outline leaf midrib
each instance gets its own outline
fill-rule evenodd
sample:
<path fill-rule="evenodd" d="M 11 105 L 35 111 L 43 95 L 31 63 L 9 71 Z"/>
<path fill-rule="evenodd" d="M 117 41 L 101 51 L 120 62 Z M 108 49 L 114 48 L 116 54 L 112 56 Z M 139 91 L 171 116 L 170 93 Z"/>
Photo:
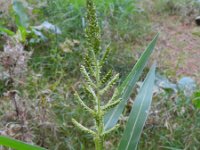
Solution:
<path fill-rule="evenodd" d="M 131 131 L 131 136 L 126 147 L 126 150 L 127 150 L 130 144 L 130 142 L 132 138 L 135 127 L 141 112 L 143 104 L 144 104 L 145 97 L 147 92 L 147 88 L 146 87 L 145 93 L 142 99 L 142 104 L 140 105 L 139 112 L 136 118 L 136 120 L 134 124 L 133 129 Z"/>

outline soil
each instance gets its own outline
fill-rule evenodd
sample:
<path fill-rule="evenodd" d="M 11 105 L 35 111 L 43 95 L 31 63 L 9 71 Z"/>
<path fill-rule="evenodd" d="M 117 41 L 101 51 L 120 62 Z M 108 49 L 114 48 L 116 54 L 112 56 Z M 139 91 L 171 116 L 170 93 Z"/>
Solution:
<path fill-rule="evenodd" d="M 200 27 L 195 26 L 195 19 L 194 22 L 185 23 L 178 18 L 180 17 L 174 16 L 168 16 L 163 19 L 154 18 L 154 22 L 157 23 L 153 25 L 154 30 L 159 32 L 160 33 L 159 40 L 157 44 L 157 50 L 154 55 L 154 59 L 158 60 L 158 66 L 162 72 L 170 78 L 173 79 L 178 80 L 180 77 L 185 76 L 189 76 L 195 79 L 195 80 L 199 85 L 200 83 Z"/>

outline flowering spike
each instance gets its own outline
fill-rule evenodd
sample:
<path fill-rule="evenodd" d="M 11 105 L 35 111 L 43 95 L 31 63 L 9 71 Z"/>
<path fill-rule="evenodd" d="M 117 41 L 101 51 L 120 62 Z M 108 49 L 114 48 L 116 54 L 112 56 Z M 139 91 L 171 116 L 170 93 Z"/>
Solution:
<path fill-rule="evenodd" d="M 91 134 L 95 136 L 97 134 L 95 132 L 85 127 L 79 123 L 73 118 L 72 119 L 72 123 L 82 131 L 86 132 L 87 133 Z"/>
<path fill-rule="evenodd" d="M 86 68 L 89 70 L 90 74 L 94 76 L 95 75 L 94 70 L 92 66 L 93 66 L 93 62 L 95 62 L 91 59 L 92 58 L 88 56 L 90 55 L 86 54 L 84 59 L 85 61 Z"/>
<path fill-rule="evenodd" d="M 95 67 L 96 69 L 95 68 L 96 76 L 95 74 L 96 79 L 96 81 L 97 79 L 99 83 L 100 79 L 101 69 L 100 63 L 97 59 Z"/>
<path fill-rule="evenodd" d="M 93 109 L 89 108 L 81 99 L 76 93 L 76 96 L 81 106 L 90 112 L 91 112 L 95 122 L 95 131 L 90 130 L 83 126 L 75 120 L 73 119 L 72 121 L 77 127 L 86 132 L 92 134 L 95 142 L 95 145 L 96 149 L 101 150 L 103 149 L 104 135 L 107 134 L 115 129 L 115 128 L 112 129 L 104 133 L 104 123 L 103 118 L 106 111 L 111 108 L 117 105 L 120 101 L 120 99 L 118 99 L 118 94 L 119 96 L 117 89 L 115 91 L 112 97 L 105 106 L 102 106 L 102 97 L 104 97 L 106 92 L 114 85 L 116 81 L 119 77 L 119 74 L 116 75 L 112 77 L 112 71 L 110 71 L 105 75 L 102 78 L 102 68 L 106 61 L 108 57 L 110 50 L 108 47 L 103 54 L 99 51 L 101 50 L 100 29 L 97 21 L 96 12 L 93 0 L 87 0 L 87 29 L 86 27 L 87 52 L 85 56 L 85 66 L 81 66 L 81 72 L 84 77 L 86 81 L 83 85 L 84 85 L 84 90 L 86 89 L 89 94 L 89 96 L 91 96 L 93 101 L 95 105 L 94 105 Z"/>
<path fill-rule="evenodd" d="M 111 103 L 109 103 L 103 107 L 103 111 L 107 112 L 109 109 L 113 108 L 119 104 L 121 100 L 121 98 Z"/>
<path fill-rule="evenodd" d="M 82 74 L 83 74 L 85 78 L 89 85 L 90 85 L 94 88 L 96 88 L 96 86 L 93 82 L 89 75 L 89 74 L 86 70 L 86 68 L 82 65 L 81 64 L 81 69 L 80 69 Z"/>
<path fill-rule="evenodd" d="M 88 24 L 86 30 L 86 37 L 89 50 L 91 50 L 95 52 L 96 55 L 100 50 L 100 28 L 98 24 L 96 13 L 96 10 L 94 5 L 93 0 L 87 0 L 87 16 Z"/>
<path fill-rule="evenodd" d="M 98 98 L 93 88 L 89 85 L 85 84 L 85 86 L 87 90 L 93 97 L 96 104 L 98 103 Z"/>
<path fill-rule="evenodd" d="M 119 97 L 119 93 L 118 89 L 115 89 L 114 93 L 111 99 L 110 99 L 108 103 L 110 103 L 114 101 Z"/>
<path fill-rule="evenodd" d="M 117 125 L 110 129 L 104 132 L 103 135 L 104 136 L 114 131 L 115 130 L 117 130 L 120 126 L 118 123 Z"/>
<path fill-rule="evenodd" d="M 108 80 L 110 80 L 112 76 L 112 70 L 109 70 L 105 76 L 104 76 L 102 80 L 101 78 L 101 84 L 105 84 Z"/>
<path fill-rule="evenodd" d="M 100 92 L 101 95 L 108 91 L 109 88 L 113 86 L 118 79 L 119 78 L 119 74 L 116 74 L 107 84 Z"/>
<path fill-rule="evenodd" d="M 86 110 L 92 114 L 94 114 L 94 111 L 85 104 L 82 100 L 77 92 L 74 93 L 76 94 L 74 94 L 78 101 L 81 106 Z"/>
<path fill-rule="evenodd" d="M 106 61 L 110 52 L 111 49 L 108 47 L 107 46 L 106 50 L 103 55 L 101 61 L 101 65 L 103 65 Z"/>

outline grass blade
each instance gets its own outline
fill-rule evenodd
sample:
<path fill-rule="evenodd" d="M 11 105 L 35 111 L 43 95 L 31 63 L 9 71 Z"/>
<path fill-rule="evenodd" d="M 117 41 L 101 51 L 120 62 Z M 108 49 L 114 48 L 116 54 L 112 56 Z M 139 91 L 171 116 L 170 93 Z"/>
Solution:
<path fill-rule="evenodd" d="M 13 36 L 15 33 L 8 29 L 0 26 L 0 32 L 8 34 L 9 36 Z"/>
<path fill-rule="evenodd" d="M 12 148 L 16 150 L 44 150 L 46 149 L 36 146 L 25 143 L 24 142 L 9 138 L 10 137 L 0 136 L 0 145 Z"/>
<path fill-rule="evenodd" d="M 140 58 L 135 65 L 130 73 L 122 84 L 118 89 L 119 92 L 121 92 L 120 96 L 122 99 L 122 100 L 116 107 L 112 109 L 105 115 L 104 120 L 105 126 L 105 130 L 107 130 L 113 127 L 114 127 L 123 111 L 128 99 L 129 98 L 134 87 L 136 82 L 137 82 L 142 73 L 143 70 L 148 60 L 148 59 L 153 51 L 158 37 L 158 34 L 157 34 L 152 41 L 148 46 Z"/>
<path fill-rule="evenodd" d="M 152 99 L 154 82 L 155 80 L 155 64 L 154 64 L 148 74 L 137 96 L 132 108 L 126 127 L 126 128 L 122 137 L 118 150 L 136 150 L 142 131 L 143 128 L 147 118 L 149 109 L 150 109 Z"/>

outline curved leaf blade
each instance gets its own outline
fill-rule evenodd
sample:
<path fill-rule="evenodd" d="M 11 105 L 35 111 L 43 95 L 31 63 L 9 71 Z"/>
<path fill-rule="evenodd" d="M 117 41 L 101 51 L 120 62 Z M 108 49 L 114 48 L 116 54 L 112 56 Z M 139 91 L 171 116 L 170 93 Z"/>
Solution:
<path fill-rule="evenodd" d="M 119 118 L 123 111 L 128 99 L 129 98 L 136 83 L 141 75 L 144 68 L 150 56 L 153 51 L 158 38 L 158 33 L 151 42 L 143 53 L 142 55 L 135 65 L 132 70 L 126 78 L 124 82 L 122 84 L 118 89 L 119 93 L 120 91 L 120 96 L 122 99 L 120 103 L 114 108 L 109 111 L 105 116 L 104 118 L 105 130 L 107 130 L 115 126 L 118 121 Z"/>
<path fill-rule="evenodd" d="M 126 127 L 119 146 L 118 150 L 136 150 L 144 125 L 146 121 L 151 104 L 153 93 L 153 89 L 155 78 L 155 71 L 156 65 L 154 64 L 148 74 L 136 98 L 131 111 Z"/>
<path fill-rule="evenodd" d="M 46 149 L 36 146 L 25 143 L 24 142 L 9 138 L 10 137 L 0 136 L 0 145 L 12 148 L 16 150 L 44 150 Z"/>
<path fill-rule="evenodd" d="M 7 35 L 12 36 L 15 34 L 14 32 L 6 28 L 0 26 L 0 33 L 3 32 L 1 33 L 6 33 Z"/>

